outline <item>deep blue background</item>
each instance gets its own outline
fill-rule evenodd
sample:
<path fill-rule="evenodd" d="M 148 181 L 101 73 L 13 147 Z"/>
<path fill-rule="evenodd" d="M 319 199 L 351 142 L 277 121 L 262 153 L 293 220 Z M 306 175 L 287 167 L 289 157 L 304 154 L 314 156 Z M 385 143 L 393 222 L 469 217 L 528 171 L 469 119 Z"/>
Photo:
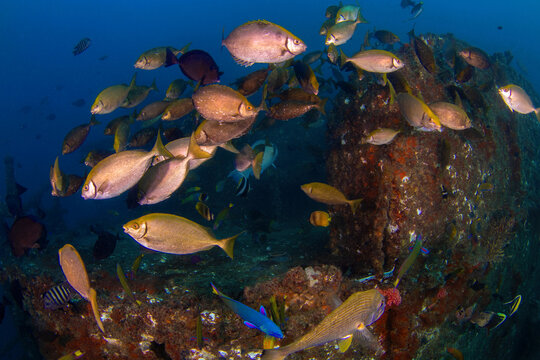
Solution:
<path fill-rule="evenodd" d="M 330 1 L 196 1 L 156 1 L 151 4 L 146 1 L 36 1 L 18 0 L 3 3 L 0 25 L 2 50 L 0 72 L 2 127 L 0 134 L 0 152 L 14 156 L 20 167 L 16 169 L 17 179 L 23 184 L 35 192 L 47 191 L 49 167 L 59 153 L 63 137 L 74 126 L 89 121 L 89 108 L 98 93 L 105 87 L 120 83 L 128 83 L 134 71 L 133 64 L 143 51 L 156 46 L 175 46 L 179 48 L 192 41 L 192 49 L 199 48 L 211 53 L 224 72 L 222 83 L 226 84 L 256 68 L 245 69 L 235 64 L 227 50 L 219 48 L 223 29 L 227 35 L 234 27 L 250 20 L 265 19 L 280 24 L 305 41 L 309 51 L 323 49 L 325 39 L 317 34 Z M 528 72 L 528 78 L 535 85 L 540 79 L 537 63 L 539 56 L 536 20 L 540 4 L 534 1 L 519 1 L 511 3 L 504 1 L 425 1 L 423 13 L 414 21 L 406 21 L 410 16 L 407 10 L 401 9 L 399 0 L 360 1 L 365 18 L 371 23 L 359 25 L 353 38 L 343 48 L 347 54 L 358 50 L 367 29 L 389 29 L 406 41 L 408 31 L 416 22 L 416 32 L 453 33 L 460 38 L 491 53 L 509 50 Z M 111 139 L 103 140 L 102 126 L 92 131 L 83 149 L 61 158 L 61 166 L 64 171 L 83 175 L 84 171 L 78 164 L 87 152 L 100 142 L 112 147 Z M 160 93 L 151 95 L 151 99 L 160 99 L 171 80 L 182 76 L 177 67 L 150 71 L 138 70 L 138 84 L 150 84 L 155 76 Z M 72 56 L 73 46 L 84 36 L 92 39 L 92 46 L 80 56 Z M 120 109 L 109 115 L 98 117 L 102 124 L 128 111 Z M 87 104 L 80 109 L 70 104 L 78 98 L 84 98 Z M 32 106 L 27 114 L 19 110 L 24 106 Z M 54 121 L 45 120 L 50 113 L 57 115 Z M 97 59 L 105 54 L 109 57 L 104 62 Z"/>

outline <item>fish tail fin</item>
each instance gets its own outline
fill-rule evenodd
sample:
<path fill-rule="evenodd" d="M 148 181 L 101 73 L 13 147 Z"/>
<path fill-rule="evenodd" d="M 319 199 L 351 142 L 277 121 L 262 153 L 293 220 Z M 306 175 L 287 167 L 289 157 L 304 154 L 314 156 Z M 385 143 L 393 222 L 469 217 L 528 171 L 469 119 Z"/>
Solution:
<path fill-rule="evenodd" d="M 252 162 L 252 170 L 254 177 L 259 181 L 260 177 L 262 170 L 262 164 L 264 155 L 264 151 L 258 153 Z"/>
<path fill-rule="evenodd" d="M 190 141 L 188 150 L 188 154 L 190 154 L 194 159 L 198 159 L 209 158 L 213 155 L 201 149 L 200 145 L 197 143 L 196 138 L 197 134 L 201 131 L 198 129 L 200 129 L 202 125 L 202 123 L 200 127 L 193 132 L 190 138 Z"/>
<path fill-rule="evenodd" d="M 219 296 L 221 296 L 222 295 L 219 290 L 215 287 L 213 283 L 211 281 L 212 291 L 213 293 Z"/>
<path fill-rule="evenodd" d="M 221 148 L 232 153 L 237 154 L 240 152 L 234 145 L 231 140 L 219 145 Z"/>
<path fill-rule="evenodd" d="M 348 60 L 349 60 L 341 48 L 340 50 L 340 69 L 343 68 L 343 67 Z"/>
<path fill-rule="evenodd" d="M 178 64 L 178 60 L 172 51 L 168 48 L 166 50 L 166 56 L 165 67 L 172 66 L 170 65 Z"/>
<path fill-rule="evenodd" d="M 534 111 L 538 121 L 540 121 L 540 108 L 536 108 Z"/>
<path fill-rule="evenodd" d="M 150 89 L 155 91 L 158 92 L 158 89 L 156 84 L 156 80 L 155 77 L 150 87 Z"/>
<path fill-rule="evenodd" d="M 182 54 L 185 54 L 188 50 L 192 43 L 193 42 L 190 42 L 187 44 L 182 48 L 181 48 L 179 52 Z"/>
<path fill-rule="evenodd" d="M 175 156 L 169 152 L 165 147 L 162 142 L 160 132 L 161 134 L 161 128 L 160 128 L 157 133 L 157 137 L 156 142 L 154 146 L 151 151 L 154 155 L 161 155 L 167 158 L 172 158 Z"/>
<path fill-rule="evenodd" d="M 236 238 L 243 234 L 246 231 L 242 231 L 242 232 L 229 238 L 223 239 L 221 241 L 219 245 L 226 253 L 232 260 L 233 258 L 233 250 Z"/>
<path fill-rule="evenodd" d="M 388 78 L 386 78 L 386 81 L 389 87 L 390 98 L 389 103 L 391 106 L 395 101 L 396 92 L 394 87 Z"/>
<path fill-rule="evenodd" d="M 98 122 L 95 115 L 96 114 L 92 114 L 91 120 L 90 122 L 90 126 L 92 126 L 100 124 L 99 120 Z"/>
<path fill-rule="evenodd" d="M 100 317 L 99 311 L 97 303 L 97 295 L 96 291 L 92 288 L 90 288 L 89 295 L 89 300 L 90 300 L 94 316 L 97 324 L 102 333 L 104 333 L 104 327 Z"/>
<path fill-rule="evenodd" d="M 348 202 L 351 208 L 352 213 L 355 214 L 355 213 L 360 206 L 363 199 L 361 197 L 360 199 L 350 200 Z"/>
<path fill-rule="evenodd" d="M 277 349 L 264 350 L 264 351 L 261 357 L 261 360 L 283 360 L 289 354 L 283 353 L 279 348 Z"/>
<path fill-rule="evenodd" d="M 136 87 L 136 79 L 137 73 L 135 72 L 132 77 L 129 87 L 130 91 L 135 85 Z"/>
<path fill-rule="evenodd" d="M 319 111 L 324 115 L 326 116 L 326 114 L 325 107 L 328 100 L 328 98 L 323 98 L 320 103 L 318 107 Z"/>

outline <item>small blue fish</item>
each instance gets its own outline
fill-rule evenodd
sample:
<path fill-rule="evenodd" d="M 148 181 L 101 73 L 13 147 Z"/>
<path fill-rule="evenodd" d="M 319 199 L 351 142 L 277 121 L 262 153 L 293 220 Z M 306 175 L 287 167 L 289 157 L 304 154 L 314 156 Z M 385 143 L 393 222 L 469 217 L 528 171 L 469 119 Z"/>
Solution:
<path fill-rule="evenodd" d="M 370 275 L 363 278 L 357 279 L 354 281 L 362 283 L 376 279 L 376 275 Z M 395 264 L 394 267 L 390 270 L 386 272 L 383 273 L 383 279 L 387 279 L 393 276 L 394 268 L 395 270 Z"/>
<path fill-rule="evenodd" d="M 278 338 L 283 338 L 283 334 L 281 330 L 266 314 L 266 311 L 262 305 L 259 312 L 223 294 L 211 283 L 214 294 L 218 295 L 225 303 L 228 306 L 242 318 L 245 325 L 251 328 L 257 329 L 271 336 Z"/>

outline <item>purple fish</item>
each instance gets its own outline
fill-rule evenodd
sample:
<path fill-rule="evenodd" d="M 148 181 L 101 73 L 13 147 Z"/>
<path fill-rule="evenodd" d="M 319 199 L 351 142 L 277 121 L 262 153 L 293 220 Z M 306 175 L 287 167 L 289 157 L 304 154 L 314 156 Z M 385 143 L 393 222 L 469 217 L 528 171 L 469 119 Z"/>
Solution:
<path fill-rule="evenodd" d="M 182 55 L 177 59 L 173 53 L 167 48 L 166 66 L 170 66 L 177 63 L 185 76 L 194 81 L 200 81 L 201 85 L 205 85 L 219 82 L 223 72 L 220 72 L 218 66 L 210 55 L 204 51 L 200 50 L 191 50 Z"/>

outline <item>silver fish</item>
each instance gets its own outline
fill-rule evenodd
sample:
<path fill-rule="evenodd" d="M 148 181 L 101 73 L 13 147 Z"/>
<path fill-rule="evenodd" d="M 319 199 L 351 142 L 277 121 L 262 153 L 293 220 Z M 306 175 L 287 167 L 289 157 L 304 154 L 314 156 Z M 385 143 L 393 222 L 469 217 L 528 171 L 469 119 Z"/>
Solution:
<path fill-rule="evenodd" d="M 538 120 L 540 121 L 540 108 L 536 108 L 534 107 L 530 98 L 523 88 L 516 85 L 510 84 L 498 89 L 499 94 L 508 107 L 512 110 L 522 114 L 526 114 L 534 112 Z"/>
<path fill-rule="evenodd" d="M 81 192 L 84 199 L 105 199 L 118 196 L 132 187 L 139 181 L 150 166 L 154 157 L 158 155 L 162 155 L 166 157 L 172 157 L 172 154 L 163 147 L 159 133 L 156 142 L 152 150 L 148 152 L 143 150 L 134 150 L 122 151 L 109 156 L 101 161 L 92 168 L 86 179 Z"/>
<path fill-rule="evenodd" d="M 306 50 L 306 46 L 304 42 L 284 28 L 280 26 L 265 20 L 251 21 L 237 27 L 222 41 L 222 45 L 227 48 L 237 63 L 244 66 L 250 66 L 256 63 L 279 63 L 290 59 Z"/>

